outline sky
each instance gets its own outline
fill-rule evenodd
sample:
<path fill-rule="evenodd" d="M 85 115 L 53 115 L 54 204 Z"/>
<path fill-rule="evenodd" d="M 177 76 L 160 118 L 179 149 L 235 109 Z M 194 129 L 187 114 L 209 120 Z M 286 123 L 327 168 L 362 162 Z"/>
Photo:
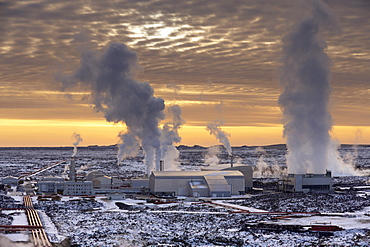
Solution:
<path fill-rule="evenodd" d="M 182 117 L 186 122 L 179 131 L 182 141 L 177 144 L 211 146 L 219 143 L 206 129 L 207 124 L 214 121 L 222 122 L 221 129 L 230 135 L 229 139 L 232 146 L 285 143 L 283 136 L 282 113 L 277 101 L 283 89 L 279 81 L 282 52 L 282 37 L 288 33 L 296 23 L 309 15 L 310 9 L 306 1 L 276 0 L 185 0 L 181 1 L 161 0 L 118 0 L 114 1 L 74 0 L 58 0 L 12 1 L 0 1 L 0 147 L 25 146 L 67 146 L 73 143 L 73 133 L 79 133 L 83 139 L 82 145 L 110 145 L 118 143 L 118 133 L 125 129 L 121 124 L 114 124 L 106 121 L 102 113 L 97 113 L 91 105 L 90 92 L 82 87 L 62 90 L 55 78 L 60 73 L 72 73 L 78 68 L 82 52 L 87 49 L 103 53 L 111 43 L 123 43 L 137 54 L 140 67 L 135 74 L 135 80 L 149 82 L 154 89 L 154 96 L 163 98 L 166 106 L 179 105 L 182 110 Z M 334 124 L 331 136 L 341 143 L 370 144 L 370 0 L 325 0 L 326 4 L 335 11 L 340 23 L 340 29 L 322 32 L 322 37 L 327 43 L 326 51 L 331 60 L 331 93 L 330 110 Z"/>

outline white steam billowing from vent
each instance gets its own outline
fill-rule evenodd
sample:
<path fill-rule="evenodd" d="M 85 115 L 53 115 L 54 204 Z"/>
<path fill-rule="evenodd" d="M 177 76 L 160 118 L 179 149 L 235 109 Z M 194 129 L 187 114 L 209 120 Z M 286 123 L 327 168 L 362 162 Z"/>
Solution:
<path fill-rule="evenodd" d="M 287 161 L 289 173 L 325 173 L 325 170 L 328 166 L 328 153 L 330 146 L 330 136 L 329 132 L 332 127 L 332 119 L 329 109 L 329 101 L 331 90 L 330 81 L 330 61 L 325 51 L 326 47 L 326 43 L 319 35 L 320 27 L 326 23 L 320 21 L 320 13 L 328 13 L 328 8 L 320 2 L 313 1 L 316 5 L 312 17 L 301 22 L 296 26 L 292 32 L 282 38 L 283 46 L 283 61 L 281 80 L 281 84 L 284 90 L 279 99 L 279 103 L 283 112 L 284 134 L 287 140 L 288 152 Z"/>
<path fill-rule="evenodd" d="M 254 168 L 253 175 L 255 177 L 264 178 L 268 177 L 279 178 L 286 175 L 286 168 L 284 167 L 279 166 L 279 165 L 276 159 L 272 156 L 268 157 L 267 153 L 262 147 L 258 147 L 255 149 L 255 153 L 259 156 L 258 160 L 256 160 L 256 165 L 252 168 Z"/>
<path fill-rule="evenodd" d="M 83 140 L 80 134 L 77 134 L 75 131 L 72 136 L 73 140 L 74 138 L 73 147 L 74 145 L 73 153 L 71 157 L 75 157 L 77 153 L 77 147 Z"/>
<path fill-rule="evenodd" d="M 205 154 L 205 159 L 204 164 L 209 166 L 213 166 L 218 165 L 220 160 L 219 159 L 217 155 L 220 153 L 220 146 L 212 146 L 208 148 L 206 153 Z"/>
<path fill-rule="evenodd" d="M 181 138 L 178 132 L 181 127 L 185 122 L 185 120 L 181 118 L 182 111 L 179 105 L 173 105 L 167 108 L 168 113 L 167 115 L 171 117 L 173 121 L 165 123 L 161 131 L 161 149 L 162 159 L 164 162 L 164 170 L 180 170 L 179 166 L 180 164 L 178 160 L 179 156 L 179 152 L 176 148 L 174 144 L 180 142 Z"/>
<path fill-rule="evenodd" d="M 215 121 L 207 124 L 206 128 L 210 133 L 210 134 L 215 136 L 219 142 L 223 144 L 223 145 L 226 149 L 229 155 L 232 155 L 232 150 L 229 139 L 230 135 L 224 131 L 222 131 L 220 125 L 221 127 L 222 123 L 221 121 Z"/>
<path fill-rule="evenodd" d="M 82 52 L 80 64 L 76 71 L 71 75 L 58 75 L 56 80 L 62 83 L 62 88 L 78 86 L 83 86 L 88 87 L 91 92 L 91 101 L 96 111 L 103 113 L 107 121 L 117 123 L 124 123 L 127 127 L 127 134 L 130 135 L 130 141 L 135 139 L 140 142 L 145 154 L 145 162 L 147 166 L 147 173 L 159 168 L 159 164 L 161 156 L 159 121 L 164 118 L 164 100 L 153 96 L 154 91 L 148 82 L 141 82 L 133 79 L 135 68 L 138 68 L 137 55 L 124 44 L 120 43 L 112 43 L 103 54 L 90 50 L 85 50 Z M 123 143 L 120 146 L 119 157 L 123 157 L 127 152 L 121 149 L 130 146 Z M 129 139 L 126 136 L 121 134 L 121 138 L 124 142 Z"/>
<path fill-rule="evenodd" d="M 342 161 L 339 157 L 336 146 L 331 140 L 330 132 L 333 125 L 331 114 L 329 110 L 331 89 L 330 81 L 331 73 L 330 69 L 331 63 L 326 51 L 327 45 L 320 35 L 321 29 L 338 29 L 338 21 L 334 12 L 325 5 L 322 1 L 316 0 L 311 0 L 310 5 L 313 9 L 310 17 L 298 23 L 291 32 L 282 38 L 283 48 L 281 83 L 284 91 L 279 98 L 279 103 L 283 114 L 284 132 L 288 149 L 287 161 L 288 169 L 288 173 L 325 173 L 327 169 L 331 169 L 333 173 L 343 173 Z"/>
<path fill-rule="evenodd" d="M 140 150 L 140 142 L 136 136 L 135 136 L 131 133 L 126 133 L 123 131 L 118 135 L 120 139 L 119 143 L 118 144 L 118 148 L 119 148 L 117 156 L 118 164 L 125 158 L 129 156 L 133 157 L 137 155 L 139 150 Z"/>

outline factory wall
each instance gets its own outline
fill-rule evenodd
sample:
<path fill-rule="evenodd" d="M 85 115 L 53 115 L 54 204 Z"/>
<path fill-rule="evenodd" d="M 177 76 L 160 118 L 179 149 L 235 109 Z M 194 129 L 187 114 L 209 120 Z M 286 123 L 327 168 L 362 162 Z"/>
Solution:
<path fill-rule="evenodd" d="M 189 179 L 185 178 L 153 178 L 155 179 L 150 179 L 150 191 L 153 192 L 160 192 L 175 193 L 175 195 L 182 196 L 187 196 L 188 194 L 188 189 L 187 191 L 188 183 Z"/>
<path fill-rule="evenodd" d="M 106 176 L 101 176 L 103 177 L 97 177 L 93 179 L 94 188 L 101 189 L 117 189 L 123 186 L 123 180 L 118 179 Z"/>
<path fill-rule="evenodd" d="M 70 181 L 66 181 L 64 184 L 64 189 L 63 194 L 66 195 L 94 195 L 93 184 L 91 181 L 77 182 Z"/>
<path fill-rule="evenodd" d="M 328 191 L 332 190 L 332 181 L 331 172 L 329 171 L 325 174 L 288 174 L 284 179 L 281 190 L 286 191 L 307 192 L 310 191 Z"/>
<path fill-rule="evenodd" d="M 145 188 L 149 188 L 149 178 L 136 178 L 131 180 L 131 187 L 134 188 L 139 188 L 143 187 Z"/>
<path fill-rule="evenodd" d="M 149 184 L 150 192 L 155 193 L 167 193 L 179 196 L 206 196 L 224 196 L 237 195 L 244 191 L 245 186 L 244 183 L 244 177 L 242 173 L 238 171 L 177 171 L 157 171 L 152 173 L 149 179 Z"/>

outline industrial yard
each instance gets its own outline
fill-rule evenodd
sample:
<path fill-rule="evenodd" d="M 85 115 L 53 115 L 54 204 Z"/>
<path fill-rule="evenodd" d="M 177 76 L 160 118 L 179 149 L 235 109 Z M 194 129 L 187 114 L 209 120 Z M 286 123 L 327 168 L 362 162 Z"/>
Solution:
<path fill-rule="evenodd" d="M 353 156 L 353 166 L 362 169 L 364 176 L 333 176 L 333 191 L 328 193 L 283 193 L 277 190 L 281 181 L 279 177 L 284 170 L 286 148 L 282 145 L 261 148 L 253 147 L 243 147 L 233 148 L 236 163 L 250 165 L 254 168 L 253 188 L 242 195 L 234 195 L 230 197 L 186 197 L 162 198 L 149 194 L 127 194 L 125 198 L 109 199 L 107 194 L 97 194 L 93 196 L 37 195 L 31 197 L 35 209 L 39 214 L 46 233 L 52 245 L 57 246 L 220 246 L 310 246 L 314 245 L 331 246 L 367 246 L 370 238 L 370 222 L 369 177 L 367 173 L 370 156 L 370 148 L 362 146 L 358 147 L 343 146 L 340 150 L 342 158 Z M 80 147 L 76 160 L 77 177 L 95 170 L 124 181 L 145 175 L 146 168 L 144 164 L 142 155 L 124 160 L 121 165 L 117 166 L 115 146 L 107 147 Z M 71 147 L 64 148 L 2 148 L 1 169 L 2 176 L 18 176 L 35 168 L 39 169 L 70 157 Z M 179 147 L 181 167 L 189 171 L 197 171 L 206 166 L 205 161 L 208 150 L 200 146 L 190 147 Z M 26 186 L 18 186 L 9 190 L 2 197 L 1 208 L 22 208 Z M 0 219 L 3 225 L 25 224 L 28 220 L 22 210 L 3 210 Z M 36 175 L 25 181 L 23 185 L 33 184 L 47 176 L 64 176 L 66 163 Z M 3 230 L 1 241 L 13 240 L 21 244 L 30 245 L 31 238 L 27 232 L 13 233 Z M 217 156 L 220 163 L 226 164 L 230 162 L 229 157 L 221 147 Z"/>

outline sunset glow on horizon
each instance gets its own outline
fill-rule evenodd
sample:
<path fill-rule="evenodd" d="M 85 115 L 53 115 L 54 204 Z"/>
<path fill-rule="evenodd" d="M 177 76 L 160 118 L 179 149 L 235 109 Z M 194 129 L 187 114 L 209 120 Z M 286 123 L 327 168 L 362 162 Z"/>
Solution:
<path fill-rule="evenodd" d="M 221 144 L 206 130 L 207 122 L 220 121 L 222 130 L 230 134 L 230 146 L 259 146 L 284 143 L 282 115 L 278 99 L 283 90 L 279 83 L 281 60 L 282 38 L 299 18 L 307 16 L 309 11 L 304 1 L 233 1 L 226 3 L 203 0 L 178 2 L 146 1 L 116 1 L 112 2 L 88 1 L 58 1 L 29 0 L 23 1 L 7 1 L 0 3 L 0 18 L 2 22 L 0 44 L 0 147 L 72 146 L 71 134 L 77 131 L 83 138 L 82 146 L 95 145 L 114 145 L 119 141 L 118 134 L 126 129 L 125 124 L 106 121 L 103 112 L 96 107 L 96 92 L 92 92 L 86 83 L 74 80 L 73 75 L 84 62 L 83 55 L 89 52 L 91 57 L 100 57 L 112 43 L 124 44 L 137 55 L 138 65 L 133 67 L 130 76 L 140 82 L 148 82 L 154 91 L 153 96 L 164 100 L 166 117 L 159 122 L 160 128 L 169 121 L 167 109 L 176 104 L 182 108 L 182 118 L 187 122 L 178 130 L 182 140 L 175 145 L 196 145 L 209 146 Z M 326 4 L 336 12 L 342 29 L 337 32 L 322 32 L 328 46 L 326 51 L 331 60 L 331 80 L 330 111 L 335 125 L 330 134 L 341 144 L 370 144 L 370 43 L 369 1 L 326 0 Z M 69 82 L 69 87 L 60 83 L 61 78 Z"/>
<path fill-rule="evenodd" d="M 72 141 L 71 137 L 74 132 L 80 133 L 84 140 L 80 145 L 82 146 L 97 145 L 104 146 L 117 144 L 118 140 L 118 134 L 126 129 L 124 125 L 109 123 L 104 120 L 88 121 L 54 120 L 30 120 L 8 119 L 2 119 L 0 122 L 0 147 L 47 147 L 72 146 Z M 221 129 L 230 134 L 229 138 L 232 146 L 262 146 L 285 143 L 282 136 L 283 128 L 282 124 L 274 126 L 223 126 Z M 209 134 L 204 126 L 199 126 L 185 125 L 180 130 L 180 134 L 182 141 L 176 145 L 187 145 L 189 146 L 198 145 L 207 147 L 220 144 L 214 137 Z M 368 144 L 369 140 L 363 139 L 370 131 L 370 127 L 364 126 L 357 127 L 349 126 L 335 126 L 332 132 L 332 136 L 337 140 L 344 144 L 351 144 L 355 145 L 364 144 Z"/>

